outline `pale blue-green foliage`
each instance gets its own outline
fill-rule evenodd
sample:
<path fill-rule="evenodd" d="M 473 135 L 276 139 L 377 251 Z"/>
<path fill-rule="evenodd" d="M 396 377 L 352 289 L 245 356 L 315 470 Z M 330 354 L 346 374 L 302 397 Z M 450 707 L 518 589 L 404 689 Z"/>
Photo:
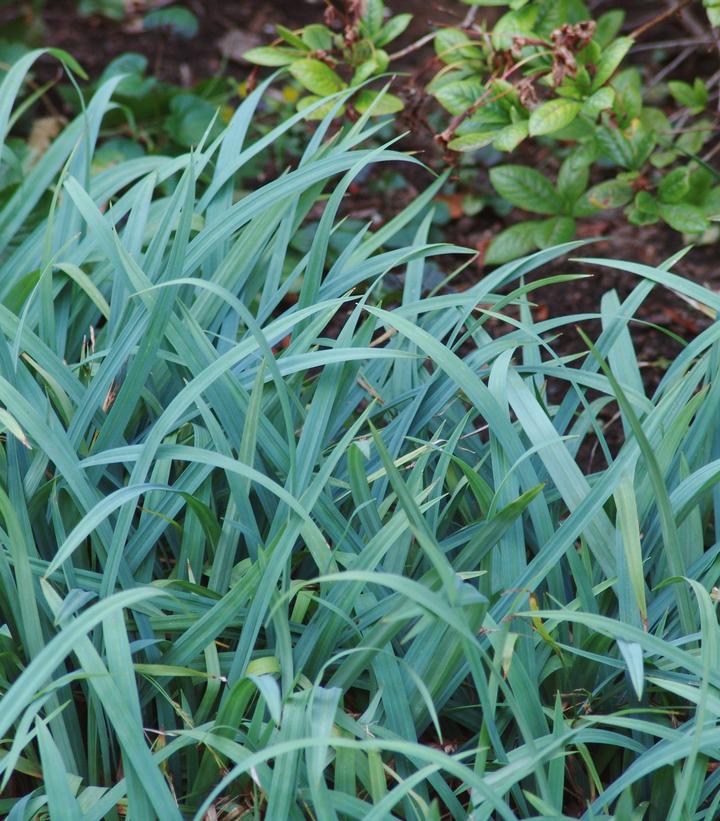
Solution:
<path fill-rule="evenodd" d="M 636 285 L 624 302 L 611 292 L 602 301 L 600 333 L 582 357 L 557 356 L 553 341 L 595 315 L 534 321 L 529 292 L 551 284 L 572 288 L 572 275 L 526 285 L 525 276 L 578 247 L 571 243 L 498 268 L 465 292 L 424 293 L 424 272 L 430 256 L 463 265 L 463 249 L 428 242 L 436 182 L 377 231 L 361 231 L 338 255 L 329 240 L 342 221 L 343 192 L 371 163 L 412 161 L 392 148 L 367 146 L 377 129 L 366 117 L 330 140 L 331 108 L 296 168 L 258 188 L 243 170 L 294 124 L 291 119 L 252 145 L 246 135 L 264 86 L 247 98 L 220 137 L 179 158 L 145 157 L 90 175 L 90 160 L 117 78 L 102 86 L 0 210 L 0 401 L 5 432 L 0 450 L 0 739 L 4 814 L 9 818 L 120 819 L 232 817 L 241 808 L 271 819 L 500 818 L 715 818 L 720 772 L 707 767 L 720 742 L 718 627 L 711 591 L 718 579 L 717 509 L 720 331 L 714 323 L 679 353 L 653 395 L 646 394 L 628 328 L 653 285 L 667 286 L 715 312 L 718 296 L 664 269 L 599 260 L 634 277 Z M 3 135 L 35 53 L 9 71 L 0 90 L 0 131 Z M 290 243 L 323 203 L 308 253 L 293 259 Z M 618 413 L 627 441 L 612 454 L 602 427 L 608 413 Z M 405 273 L 402 297 L 388 301 L 382 279 L 391 270 Z M 597 449 L 599 469 L 583 474 L 577 462 L 581 447 Z M 489 333 L 488 318 L 506 317 L 506 333 Z M 550 383 L 563 386 L 559 405 L 547 398 Z"/>

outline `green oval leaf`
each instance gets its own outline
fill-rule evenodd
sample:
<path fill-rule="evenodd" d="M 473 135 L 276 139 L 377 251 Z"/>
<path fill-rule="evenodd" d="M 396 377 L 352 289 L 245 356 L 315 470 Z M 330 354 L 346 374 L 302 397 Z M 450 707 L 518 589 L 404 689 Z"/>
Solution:
<path fill-rule="evenodd" d="M 332 47 L 332 31 L 322 24 L 312 24 L 305 27 L 302 32 L 302 42 L 308 47 L 313 50 L 329 51 Z"/>
<path fill-rule="evenodd" d="M 471 78 L 452 82 L 439 88 L 435 94 L 437 100 L 450 114 L 455 115 L 462 114 L 478 100 L 485 91 L 485 87 L 480 78 Z"/>
<path fill-rule="evenodd" d="M 352 79 L 352 84 L 357 85 L 374 76 L 382 73 L 386 70 L 389 60 L 387 53 L 379 48 L 370 58 L 358 66 Z"/>
<path fill-rule="evenodd" d="M 283 47 L 257 47 L 245 52 L 243 56 L 245 60 L 252 63 L 268 67 L 274 67 L 288 65 L 303 58 L 303 53 Z"/>
<path fill-rule="evenodd" d="M 577 117 L 582 105 L 576 101 L 563 98 L 558 98 L 543 104 L 532 112 L 529 122 L 529 135 L 538 136 L 556 132 L 570 124 Z"/>
<path fill-rule="evenodd" d="M 322 120 L 331 110 L 335 103 L 331 101 L 324 105 L 320 106 L 304 116 L 308 120 Z M 323 99 L 322 97 L 315 95 L 307 95 L 298 101 L 296 107 L 299 112 L 306 111 L 304 110 Z M 337 112 L 337 116 L 340 117 L 345 113 L 346 107 L 342 105 Z"/>
<path fill-rule="evenodd" d="M 534 220 L 522 222 L 504 230 L 493 239 L 485 255 L 485 263 L 491 265 L 498 265 L 526 255 L 537 248 L 536 235 L 540 222 Z"/>
<path fill-rule="evenodd" d="M 575 216 L 587 216 L 598 210 L 606 210 L 620 207 L 625 205 L 633 199 L 633 186 L 625 180 L 613 179 L 594 186 L 586 192 L 576 205 Z"/>
<path fill-rule="evenodd" d="M 375 44 L 379 47 L 383 47 L 398 37 L 406 30 L 412 19 L 413 15 L 408 13 L 404 13 L 392 17 L 382 28 L 378 35 L 374 38 Z"/>
<path fill-rule="evenodd" d="M 345 84 L 339 75 L 324 63 L 317 59 L 305 58 L 292 63 L 290 70 L 291 74 L 311 93 L 320 96 L 328 96 L 344 88 Z"/>
<path fill-rule="evenodd" d="M 702 233 L 710 227 L 710 223 L 703 213 L 701 209 L 696 206 L 682 203 L 678 204 L 672 204 L 660 203 L 659 208 L 660 214 L 663 220 L 672 228 L 682 233 L 694 234 L 695 233 Z"/>
<path fill-rule="evenodd" d="M 462 152 L 468 152 L 478 150 L 492 143 L 499 134 L 499 130 L 492 130 L 477 132 L 472 132 L 455 138 L 449 142 L 448 147 L 452 150 Z"/>
<path fill-rule="evenodd" d="M 698 114 L 704 110 L 708 103 L 709 97 L 707 87 L 701 78 L 696 78 L 694 85 L 681 81 L 670 81 L 668 84 L 668 89 L 675 100 L 681 105 L 689 109 L 694 114 Z"/>
<path fill-rule="evenodd" d="M 505 165 L 493 168 L 490 172 L 490 178 L 493 186 L 500 195 L 513 205 L 528 211 L 544 214 L 558 214 L 562 207 L 561 199 L 548 179 L 539 172 L 527 166 L 515 165 Z"/>
<path fill-rule="evenodd" d="M 615 9 L 602 14 L 597 20 L 597 26 L 593 40 L 602 47 L 606 47 L 612 42 L 619 32 L 625 17 L 625 11 L 619 9 Z"/>
<path fill-rule="evenodd" d="M 592 88 L 594 92 L 606 83 L 615 72 L 634 43 L 633 37 L 620 37 L 603 50 L 597 63 L 595 76 L 593 80 Z"/>
<path fill-rule="evenodd" d="M 366 89 L 358 92 L 353 101 L 353 105 L 358 112 L 364 113 L 373 105 L 372 116 L 379 116 L 396 113 L 404 108 L 404 104 L 400 98 L 392 94 L 385 92 L 378 92 Z"/>
<path fill-rule="evenodd" d="M 690 191 L 690 169 L 687 165 L 672 170 L 664 177 L 659 186 L 658 191 L 659 198 L 663 203 L 670 204 L 678 203 L 684 199 Z"/>
<path fill-rule="evenodd" d="M 300 37 L 291 30 L 279 24 L 276 27 L 278 35 L 287 43 L 292 47 L 304 51 L 308 50 L 307 46 Z"/>
<path fill-rule="evenodd" d="M 523 140 L 527 138 L 529 132 L 528 125 L 528 121 L 523 120 L 507 126 L 499 130 L 496 137 L 493 141 L 493 147 L 497 150 L 503 152 L 508 152 L 514 150 Z"/>
<path fill-rule="evenodd" d="M 379 33 L 382 27 L 385 10 L 383 0 L 366 0 L 364 6 L 365 6 L 362 21 L 365 29 L 372 38 Z"/>
<path fill-rule="evenodd" d="M 576 225 L 573 218 L 565 216 L 558 216 L 543 221 L 539 223 L 534 235 L 537 246 L 542 249 L 549 248 L 570 241 L 574 238 Z"/>
<path fill-rule="evenodd" d="M 603 87 L 591 95 L 584 103 L 582 107 L 582 113 L 594 119 L 601 111 L 606 110 L 612 107 L 615 99 L 615 91 L 610 87 Z"/>

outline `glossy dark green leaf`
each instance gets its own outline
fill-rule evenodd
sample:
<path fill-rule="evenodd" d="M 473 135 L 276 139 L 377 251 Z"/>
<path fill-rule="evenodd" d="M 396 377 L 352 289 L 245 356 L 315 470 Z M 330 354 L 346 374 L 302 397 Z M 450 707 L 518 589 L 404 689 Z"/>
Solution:
<path fill-rule="evenodd" d="M 412 21 L 414 15 L 407 13 L 402 13 L 391 17 L 383 26 L 374 38 L 375 43 L 377 47 L 383 48 L 405 32 Z"/>
<path fill-rule="evenodd" d="M 660 203 L 659 208 L 660 215 L 665 222 L 676 231 L 689 234 L 700 233 L 706 230 L 710 227 L 710 222 L 704 214 L 702 210 L 696 206 L 688 204 L 674 204 Z"/>
<path fill-rule="evenodd" d="M 519 223 L 504 230 L 495 237 L 489 246 L 484 259 L 485 263 L 491 265 L 498 265 L 526 255 L 537 248 L 537 231 L 542 221 L 533 220 Z"/>
<path fill-rule="evenodd" d="M 538 171 L 528 166 L 514 165 L 506 165 L 493 168 L 490 172 L 490 179 L 496 191 L 513 205 L 528 211 L 544 214 L 552 214 L 557 213 L 561 210 L 562 204 L 561 200 L 550 181 Z"/>

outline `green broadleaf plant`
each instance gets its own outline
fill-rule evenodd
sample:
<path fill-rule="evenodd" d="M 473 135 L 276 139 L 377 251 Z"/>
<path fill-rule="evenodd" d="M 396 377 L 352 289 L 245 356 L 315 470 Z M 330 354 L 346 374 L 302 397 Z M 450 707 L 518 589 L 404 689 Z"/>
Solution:
<path fill-rule="evenodd" d="M 441 29 L 435 37 L 435 51 L 443 66 L 427 89 L 454 120 L 441 136 L 452 151 L 476 152 L 489 146 L 500 152 L 513 152 L 525 141 L 541 138 L 560 145 L 574 144 L 571 156 L 585 155 L 588 170 L 601 162 L 615 166 L 618 175 L 589 186 L 590 174 L 582 172 L 586 187 L 553 211 L 531 195 L 517 199 L 504 183 L 505 166 L 491 169 L 490 180 L 497 193 L 513 206 L 538 213 L 563 213 L 561 237 L 572 238 L 570 219 L 585 218 L 599 211 L 629 206 L 624 213 L 633 224 L 644 225 L 661 219 L 674 229 L 699 238 L 719 211 L 717 190 L 704 185 L 684 201 L 669 202 L 663 195 L 668 167 L 691 156 L 694 165 L 670 170 L 669 175 L 684 173 L 702 174 L 704 166 L 694 157 L 708 137 L 702 126 L 680 129 L 676 136 L 669 118 L 659 109 L 643 106 L 640 72 L 622 67 L 634 44 L 632 38 L 618 35 L 624 17 L 620 10 L 606 12 L 595 22 L 584 2 L 558 4 L 553 0 L 529 0 L 515 4 L 497 21 L 489 38 L 481 27 L 469 29 Z M 485 258 L 491 264 L 504 262 L 542 246 L 543 224 L 527 220 L 505 230 L 494 239 Z M 695 116 L 702 114 L 708 103 L 708 89 L 700 77 L 691 84 L 672 80 L 667 87 L 674 100 Z M 526 183 L 543 175 L 536 169 L 513 164 L 514 174 L 525 175 Z M 650 211 L 647 196 L 657 201 Z M 506 66 L 499 77 L 497 65 Z"/>
<path fill-rule="evenodd" d="M 385 6 L 382 0 L 370 0 L 363 4 L 356 4 L 342 32 L 338 34 L 324 24 L 311 24 L 292 32 L 281 25 L 276 28 L 282 44 L 252 48 L 243 55 L 246 60 L 261 66 L 289 66 L 290 73 L 309 96 L 301 97 L 297 103 L 298 110 L 306 112 L 309 118 L 322 119 L 327 112 L 321 106 L 308 113 L 308 107 L 318 99 L 350 86 L 359 86 L 384 74 L 388 68 L 389 58 L 385 48 L 405 31 L 412 19 L 412 15 L 405 13 L 394 16 L 385 21 Z M 369 106 L 377 94 L 365 88 L 351 101 L 354 109 L 361 114 L 369 110 L 375 117 L 402 111 L 403 103 L 400 97 L 384 92 L 381 105 Z M 339 117 L 345 113 L 344 107 L 334 113 Z"/>
<path fill-rule="evenodd" d="M 344 16 L 332 5 L 323 24 L 312 24 L 294 32 L 279 26 L 277 44 L 253 49 L 245 55 L 251 62 L 267 66 L 286 66 L 305 93 L 296 103 L 308 118 L 323 119 L 331 110 L 335 117 L 353 117 L 368 110 L 374 92 L 363 90 L 346 105 L 334 109 L 314 106 L 323 95 L 365 83 L 381 76 L 392 63 L 432 40 L 435 57 L 418 76 L 435 71 L 425 90 L 448 116 L 447 126 L 434 135 L 446 161 L 452 151 L 462 154 L 457 163 L 467 174 L 473 162 L 494 164 L 493 151 L 508 154 L 526 146 L 543 157 L 542 169 L 528 167 L 528 177 L 539 172 L 557 191 L 565 187 L 561 208 L 527 207 L 528 211 L 564 217 L 551 222 L 525 221 L 496 236 L 485 259 L 494 265 L 544 245 L 545 236 L 573 238 L 577 222 L 605 210 L 626 209 L 621 213 L 634 225 L 647 225 L 659 220 L 697 241 L 712 242 L 716 232 L 707 229 L 720 212 L 716 173 L 713 185 L 681 202 L 668 202 L 660 192 L 666 176 L 691 160 L 694 174 L 708 168 L 700 152 L 713 133 L 712 122 L 706 117 L 689 121 L 669 117 L 664 106 L 646 105 L 641 71 L 629 64 L 635 44 L 633 37 L 622 34 L 625 11 L 611 8 L 594 19 L 585 0 L 515 0 L 511 2 L 471 2 L 481 8 L 503 7 L 491 27 L 482 14 L 455 26 L 442 26 L 392 55 L 385 47 L 408 27 L 412 16 L 403 13 L 386 19 L 382 0 L 351 4 Z M 691 118 L 700 118 L 708 107 L 709 89 L 699 76 L 691 83 L 672 79 L 662 88 L 671 104 L 682 106 Z M 468 198 L 484 207 L 490 203 L 502 217 L 510 206 L 525 208 L 494 185 L 495 174 L 489 174 L 496 193 L 471 190 Z M 561 180 L 568 157 L 582 157 L 584 189 L 570 194 Z M 385 93 L 382 104 L 371 109 L 374 115 L 394 114 L 403 109 L 403 98 Z M 407 90 L 414 103 L 411 115 L 423 119 L 428 103 L 420 99 L 414 80 Z M 437 117 L 433 114 L 425 116 L 429 132 L 437 128 Z M 716 3 L 704 0 L 712 22 Z M 651 207 L 647 195 L 657 202 Z"/>

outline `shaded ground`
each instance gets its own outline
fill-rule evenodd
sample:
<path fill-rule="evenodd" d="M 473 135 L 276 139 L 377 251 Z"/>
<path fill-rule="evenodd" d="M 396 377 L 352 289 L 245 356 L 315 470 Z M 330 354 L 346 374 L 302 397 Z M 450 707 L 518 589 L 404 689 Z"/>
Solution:
<path fill-rule="evenodd" d="M 294 3 L 214 2 L 187 1 L 183 4 L 196 15 L 199 25 L 199 34 L 189 41 L 143 30 L 140 15 L 130 17 L 120 23 L 98 16 L 84 18 L 68 15 L 68 0 L 49 0 L 43 14 L 49 40 L 72 53 L 92 76 L 97 76 L 111 59 L 124 52 L 133 51 L 148 56 L 150 72 L 161 79 L 179 85 L 188 85 L 214 75 L 223 68 L 221 45 L 224 36 L 236 29 L 245 34 L 246 49 L 272 38 L 275 23 L 297 26 L 317 20 L 318 7 L 302 0 Z"/>
<path fill-rule="evenodd" d="M 269 42 L 275 36 L 275 23 L 293 28 L 321 20 L 324 6 L 323 0 L 265 0 L 258 2 L 243 0 L 184 0 L 184 5 L 196 15 L 199 23 L 199 33 L 191 42 L 165 37 L 158 48 L 158 33 L 143 31 L 139 13 L 119 23 L 99 16 L 81 17 L 69 12 L 70 0 L 47 0 L 43 14 L 46 30 L 46 41 L 70 51 L 93 76 L 97 76 L 111 59 L 125 51 L 135 51 L 147 56 L 154 74 L 164 80 L 181 85 L 195 82 L 213 75 L 224 67 L 223 52 L 241 53 L 253 46 Z M 462 18 L 457 9 L 449 10 L 442 3 L 419 0 L 400 0 L 389 4 L 394 13 L 410 11 L 415 15 L 414 21 L 399 43 L 406 46 L 428 30 L 428 25 L 457 24 Z M 239 74 L 246 73 L 239 64 L 231 59 L 227 69 Z M 12 10 L 0 8 L 0 23 L 14 15 Z"/>

